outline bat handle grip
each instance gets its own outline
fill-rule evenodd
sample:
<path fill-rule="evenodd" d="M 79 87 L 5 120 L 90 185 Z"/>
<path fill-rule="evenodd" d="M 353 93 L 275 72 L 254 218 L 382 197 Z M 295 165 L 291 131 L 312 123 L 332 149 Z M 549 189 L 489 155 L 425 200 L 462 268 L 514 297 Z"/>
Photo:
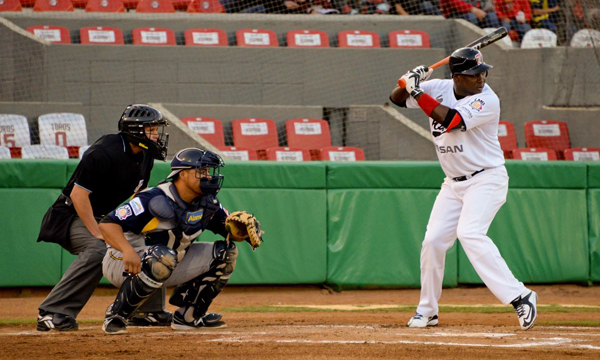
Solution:
<path fill-rule="evenodd" d="M 435 69 L 441 66 L 448 64 L 449 60 L 449 57 L 447 57 L 428 67 L 431 69 Z M 399 79 L 398 80 L 398 86 L 401 88 L 405 88 L 406 86 L 405 80 L 401 78 Z"/>

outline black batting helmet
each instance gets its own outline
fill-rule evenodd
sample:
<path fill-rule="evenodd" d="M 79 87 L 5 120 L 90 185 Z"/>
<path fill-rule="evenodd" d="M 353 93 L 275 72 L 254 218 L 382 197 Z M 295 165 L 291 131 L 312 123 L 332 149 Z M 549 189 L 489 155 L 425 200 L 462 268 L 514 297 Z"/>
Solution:
<path fill-rule="evenodd" d="M 220 174 L 220 168 L 225 166 L 223 159 L 217 154 L 211 151 L 195 148 L 186 148 L 177 153 L 171 162 L 171 168 L 172 172 L 166 178 L 171 179 L 178 175 L 182 170 L 191 169 L 195 169 L 199 170 L 205 168 L 209 168 L 210 172 L 210 176 L 202 178 L 197 170 L 196 175 L 200 179 L 200 189 L 202 194 L 206 195 L 210 194 L 215 195 L 219 192 L 225 176 Z"/>
<path fill-rule="evenodd" d="M 449 59 L 449 65 L 452 75 L 474 75 L 479 74 L 492 68 L 492 66 L 484 63 L 482 55 L 480 51 L 472 48 L 461 48 L 452 53 Z"/>
<path fill-rule="evenodd" d="M 147 150 L 153 158 L 164 161 L 166 159 L 168 146 L 168 135 L 165 131 L 165 127 L 169 124 L 163 117 L 160 111 L 148 105 L 142 104 L 134 104 L 128 106 L 124 111 L 118 123 L 119 131 L 131 142 Z M 155 141 L 147 137 L 145 128 L 151 126 L 159 126 L 159 138 Z"/>

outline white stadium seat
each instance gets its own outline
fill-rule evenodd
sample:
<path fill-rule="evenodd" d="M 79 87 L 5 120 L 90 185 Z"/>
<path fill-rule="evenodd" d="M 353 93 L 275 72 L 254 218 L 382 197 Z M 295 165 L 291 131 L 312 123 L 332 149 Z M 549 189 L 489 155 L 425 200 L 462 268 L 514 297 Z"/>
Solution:
<path fill-rule="evenodd" d="M 78 151 L 79 155 L 78 156 L 80 160 L 83 156 L 86 150 L 87 151 L 89 149 L 90 145 L 85 145 L 87 146 L 81 146 Z"/>
<path fill-rule="evenodd" d="M 527 48 L 556 47 L 557 45 L 557 35 L 551 31 L 546 29 L 533 29 L 526 32 L 522 40 L 521 47 L 522 49 Z"/>
<path fill-rule="evenodd" d="M 64 147 L 55 145 L 30 145 L 22 147 L 22 159 L 69 159 L 69 154 L 68 149 Z"/>
<path fill-rule="evenodd" d="M 4 146 L 1 146 L 0 144 L 0 159 L 11 159 L 11 156 L 10 149 Z"/>
<path fill-rule="evenodd" d="M 43 115 L 38 118 L 40 142 L 41 145 L 56 145 L 68 148 L 70 157 L 78 157 L 79 151 L 79 147 L 88 145 L 86 125 L 85 119 L 82 114 L 68 113 L 52 113 Z"/>
<path fill-rule="evenodd" d="M 570 45 L 572 47 L 578 48 L 593 47 L 600 47 L 600 31 L 592 29 L 583 29 L 576 32 L 571 40 Z"/>
<path fill-rule="evenodd" d="M 20 148 L 31 144 L 29 127 L 27 118 L 21 115 L 9 114 L 0 114 L 0 145 L 4 146 L 11 149 L 12 157 L 20 157 Z"/>

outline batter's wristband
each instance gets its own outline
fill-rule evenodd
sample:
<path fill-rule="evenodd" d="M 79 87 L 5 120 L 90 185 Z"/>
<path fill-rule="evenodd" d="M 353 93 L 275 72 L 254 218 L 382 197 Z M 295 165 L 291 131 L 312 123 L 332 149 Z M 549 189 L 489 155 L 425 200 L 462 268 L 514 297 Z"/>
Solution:
<path fill-rule="evenodd" d="M 440 103 L 429 95 L 425 93 L 420 96 L 420 97 L 418 101 L 417 100 L 418 104 L 425 113 L 430 117 L 433 111 Z"/>

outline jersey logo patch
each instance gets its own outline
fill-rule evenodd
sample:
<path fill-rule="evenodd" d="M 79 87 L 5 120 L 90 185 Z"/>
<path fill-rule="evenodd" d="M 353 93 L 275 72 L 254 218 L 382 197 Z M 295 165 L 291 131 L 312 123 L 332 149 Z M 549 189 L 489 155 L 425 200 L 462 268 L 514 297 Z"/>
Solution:
<path fill-rule="evenodd" d="M 200 210 L 195 212 L 189 212 L 187 215 L 187 216 L 186 220 L 188 224 L 195 224 L 201 221 L 203 216 L 203 211 L 205 210 L 203 209 Z"/>
<path fill-rule="evenodd" d="M 483 110 L 485 103 L 484 101 L 478 98 L 475 99 L 469 103 L 470 107 L 474 110 L 479 112 Z"/>
<path fill-rule="evenodd" d="M 137 216 L 145 211 L 140 199 L 139 198 L 135 198 L 129 202 L 129 206 L 130 205 L 132 209 L 134 214 Z"/>
<path fill-rule="evenodd" d="M 119 220 L 124 220 L 130 216 L 132 215 L 132 211 L 131 207 L 127 204 L 124 205 L 120 207 L 115 210 L 115 214 Z"/>

